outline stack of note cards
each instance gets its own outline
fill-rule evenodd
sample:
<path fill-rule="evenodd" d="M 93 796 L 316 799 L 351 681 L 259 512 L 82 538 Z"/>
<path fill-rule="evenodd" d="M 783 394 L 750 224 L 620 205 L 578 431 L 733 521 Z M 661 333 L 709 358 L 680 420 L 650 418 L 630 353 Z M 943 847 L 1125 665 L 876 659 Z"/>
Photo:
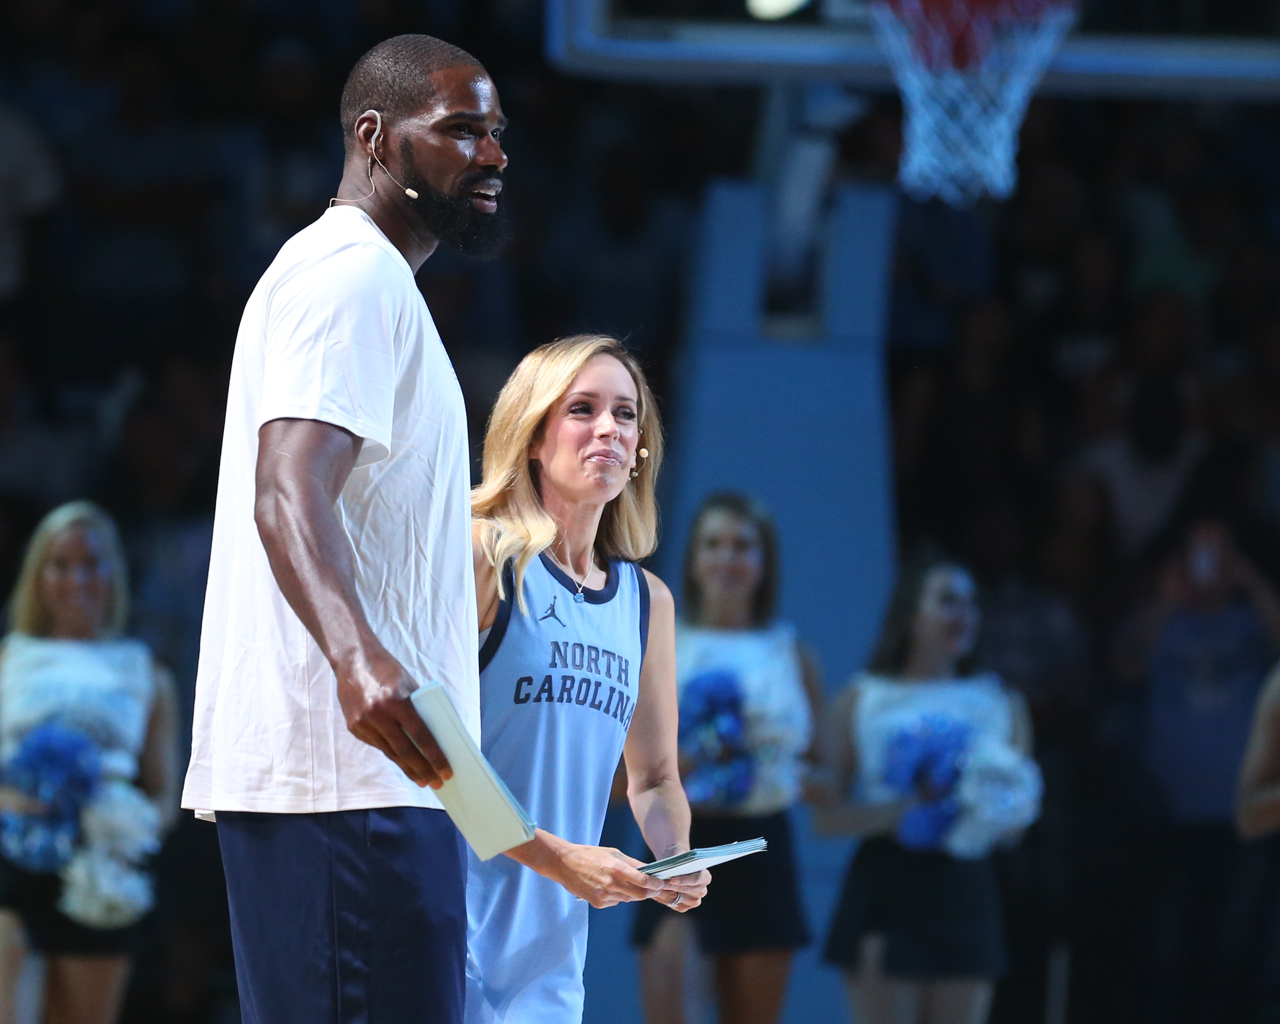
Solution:
<path fill-rule="evenodd" d="M 449 816 L 480 859 L 486 860 L 534 838 L 536 828 L 527 813 L 494 770 L 466 729 L 445 690 L 438 683 L 420 687 L 409 698 L 448 760 L 453 772 L 452 778 L 435 791 Z"/>
<path fill-rule="evenodd" d="M 694 849 L 653 862 L 640 868 L 642 872 L 663 879 L 690 874 L 745 856 L 767 850 L 767 842 L 762 837 L 713 847 Z"/>

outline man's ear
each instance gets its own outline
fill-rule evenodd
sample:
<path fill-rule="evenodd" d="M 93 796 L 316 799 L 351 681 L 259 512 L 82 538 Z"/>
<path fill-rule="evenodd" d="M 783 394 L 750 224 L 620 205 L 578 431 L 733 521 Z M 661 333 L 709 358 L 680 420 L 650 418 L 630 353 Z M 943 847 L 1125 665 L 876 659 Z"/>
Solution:
<path fill-rule="evenodd" d="M 366 158 L 376 153 L 375 142 L 380 142 L 379 133 L 381 118 L 377 111 L 367 110 L 356 119 L 354 126 L 354 134 L 356 142 L 356 148 L 359 155 Z"/>

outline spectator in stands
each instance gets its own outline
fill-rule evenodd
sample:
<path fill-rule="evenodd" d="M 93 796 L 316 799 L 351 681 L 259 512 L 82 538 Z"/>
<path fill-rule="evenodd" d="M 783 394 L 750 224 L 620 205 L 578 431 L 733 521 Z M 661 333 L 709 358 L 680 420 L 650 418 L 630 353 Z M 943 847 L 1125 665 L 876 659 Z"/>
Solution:
<path fill-rule="evenodd" d="M 1241 1002 L 1251 995 L 1246 968 L 1265 895 L 1257 890 L 1256 851 L 1239 846 L 1233 827 L 1237 783 L 1254 708 L 1263 681 L 1280 652 L 1280 594 L 1235 546 L 1231 533 L 1219 522 L 1208 520 L 1193 524 L 1163 568 L 1156 597 L 1136 612 L 1119 635 L 1113 655 L 1113 673 L 1119 681 L 1143 688 L 1142 749 L 1144 762 L 1161 796 L 1167 824 L 1159 844 L 1164 863 L 1149 866 L 1158 875 L 1150 944 L 1155 1019 L 1170 1021 L 1243 1020 Z"/>
<path fill-rule="evenodd" d="M 691 844 L 703 847 L 763 836 L 769 841 L 769 854 L 716 867 L 714 885 L 701 905 L 687 915 L 703 953 L 712 958 L 719 1019 L 740 1024 L 774 1024 L 779 1018 L 794 952 L 809 941 L 794 858 L 789 810 L 801 800 L 805 763 L 823 690 L 817 663 L 797 639 L 795 626 L 775 618 L 779 578 L 777 544 L 772 519 L 760 505 L 739 493 L 719 493 L 706 498 L 695 516 L 683 569 L 684 619 L 677 632 L 682 778 L 693 812 Z M 652 1024 L 681 1024 L 686 970 L 684 920 L 650 900 L 638 907 L 633 939 L 641 949 L 641 973 L 646 1019 Z"/>
<path fill-rule="evenodd" d="M 1095 474 L 1075 468 L 1061 473 L 1053 483 L 1048 507 L 1043 514 L 1043 532 L 1037 544 L 1035 557 L 1037 573 L 1050 587 L 1070 600 L 1076 617 L 1089 625 L 1095 636 L 1107 635 L 1115 610 L 1114 576 L 1118 559 L 1118 546 L 1112 521 L 1111 503 L 1104 484 Z"/>
<path fill-rule="evenodd" d="M 1008 967 L 1000 896 L 991 846 L 1007 829 L 998 828 L 970 847 L 961 843 L 963 818 L 957 816 L 958 757 L 977 763 L 978 751 L 998 749 L 1009 768 L 1009 805 L 1037 797 L 1038 776 L 1030 759 L 1031 725 L 1025 701 L 992 674 L 975 674 L 971 665 L 980 621 L 975 584 L 966 569 L 937 558 L 927 558 L 908 568 L 898 580 L 869 669 L 834 699 L 822 718 L 822 756 L 830 775 L 828 800 L 817 808 L 816 824 L 823 833 L 852 833 L 861 837 L 828 938 L 825 957 L 844 972 L 856 1024 L 981 1024 L 986 1020 L 996 980 Z M 912 757 L 930 737 L 937 742 L 927 757 Z"/>
<path fill-rule="evenodd" d="M 1129 403 L 1123 431 L 1101 441 L 1084 453 L 1080 465 L 1100 476 L 1109 493 L 1122 553 L 1131 559 L 1139 557 L 1169 523 L 1197 466 L 1207 449 L 1207 441 L 1192 428 L 1188 418 L 1187 401 L 1179 381 L 1168 375 L 1140 380 Z"/>
<path fill-rule="evenodd" d="M 340 177 L 343 159 L 341 128 L 331 117 L 322 89 L 322 68 L 314 51 L 298 39 L 288 38 L 273 43 L 262 58 L 260 100 L 255 110 L 262 118 L 248 133 L 249 143 L 239 160 L 246 206 L 232 236 L 225 239 L 227 246 L 249 246 L 250 252 L 239 269 L 243 287 L 249 288 L 286 240 L 321 215 L 332 192 L 332 181 Z"/>
<path fill-rule="evenodd" d="M 1039 736 L 1044 729 L 1077 719 L 1087 702 L 1090 668 L 1090 639 L 1068 601 L 1041 583 L 1026 567 L 1029 540 L 1023 512 L 1009 495 L 997 495 L 980 504 L 968 523 L 966 542 L 969 563 L 983 588 L 981 640 L 977 648 L 977 663 L 997 674 L 1027 699 Z"/>
<path fill-rule="evenodd" d="M 68 143 L 75 231 L 74 273 L 69 277 L 81 300 L 117 323 L 127 321 L 130 331 L 117 342 L 134 350 L 170 340 L 157 313 L 164 308 L 175 310 L 212 288 L 213 265 L 209 217 L 221 167 L 210 144 L 210 135 L 177 105 L 171 52 L 157 42 L 133 37 L 115 60 L 113 78 L 120 100 L 114 115 L 91 123 Z M 152 315 L 139 319 L 135 314 L 138 302 L 146 302 Z"/>
<path fill-rule="evenodd" d="M 45 509 L 86 490 L 93 484 L 107 434 L 100 422 L 70 423 L 52 423 L 42 412 L 27 353 L 15 336 L 0 334 L 0 491 L 23 498 Z"/>
<path fill-rule="evenodd" d="M 28 118 L 7 104 L 0 104 L 0 309 L 16 298 L 28 278 L 29 230 L 34 221 L 49 212 L 61 194 L 61 174 L 57 161 L 43 138 Z"/>
<path fill-rule="evenodd" d="M 1067 264 L 1065 293 L 1045 332 L 1047 351 L 1036 355 L 1042 362 L 1060 413 L 1077 416 L 1092 387 L 1118 354 L 1120 338 L 1120 298 L 1123 268 L 1121 258 L 1112 240 L 1100 232 L 1085 232 L 1075 237 Z M 1088 425 L 1084 423 L 1086 439 L 1090 439 Z"/>
<path fill-rule="evenodd" d="M 1026 699 L 1034 727 L 1036 760 L 1045 776 L 1042 814 L 1015 851 L 1006 856 L 1003 879 L 1011 967 L 996 996 L 995 1020 L 1026 1021 L 1046 1007 L 1046 965 L 1062 959 L 1072 933 L 1078 841 L 1086 809 L 1080 806 L 1078 768 L 1091 719 L 1093 682 L 1091 636 L 1068 600 L 1040 577 L 1028 558 L 1031 545 L 1027 517 L 1010 495 L 994 495 L 977 507 L 966 529 L 966 555 L 982 588 L 982 629 L 975 663 L 998 676 Z"/>

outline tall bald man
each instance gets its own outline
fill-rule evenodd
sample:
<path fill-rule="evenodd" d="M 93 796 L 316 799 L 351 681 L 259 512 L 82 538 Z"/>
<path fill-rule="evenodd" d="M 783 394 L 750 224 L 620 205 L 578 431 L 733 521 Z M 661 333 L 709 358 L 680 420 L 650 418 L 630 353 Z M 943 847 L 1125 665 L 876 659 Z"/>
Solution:
<path fill-rule="evenodd" d="M 468 727 L 478 733 L 477 626 L 471 563 L 468 444 L 463 396 L 413 275 L 441 242 L 478 256 L 496 252 L 504 234 L 499 214 L 505 121 L 492 80 L 474 57 L 431 36 L 405 35 L 384 41 L 358 60 L 340 99 L 347 158 L 337 196 L 323 216 L 285 244 L 247 303 L 237 338 L 221 460 L 211 567 L 200 656 L 192 755 L 182 805 L 216 820 L 226 873 L 244 1024 L 451 1024 L 462 1016 L 466 934 L 463 844 L 432 791 L 449 775 L 448 764 L 406 697 L 421 683 L 444 684 Z"/>

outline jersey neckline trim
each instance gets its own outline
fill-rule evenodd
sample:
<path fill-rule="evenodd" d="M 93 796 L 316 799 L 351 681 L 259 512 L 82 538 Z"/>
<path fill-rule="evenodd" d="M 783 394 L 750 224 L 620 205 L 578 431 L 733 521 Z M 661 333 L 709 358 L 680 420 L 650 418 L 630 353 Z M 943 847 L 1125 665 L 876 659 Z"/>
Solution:
<path fill-rule="evenodd" d="M 581 592 L 586 603 L 598 605 L 608 603 L 617 593 L 620 575 L 618 559 L 610 559 L 608 565 L 608 573 L 605 586 L 597 590 L 583 588 Z M 550 575 L 571 595 L 577 595 L 579 591 L 576 583 L 554 563 L 544 550 L 539 556 L 541 563 Z"/>

